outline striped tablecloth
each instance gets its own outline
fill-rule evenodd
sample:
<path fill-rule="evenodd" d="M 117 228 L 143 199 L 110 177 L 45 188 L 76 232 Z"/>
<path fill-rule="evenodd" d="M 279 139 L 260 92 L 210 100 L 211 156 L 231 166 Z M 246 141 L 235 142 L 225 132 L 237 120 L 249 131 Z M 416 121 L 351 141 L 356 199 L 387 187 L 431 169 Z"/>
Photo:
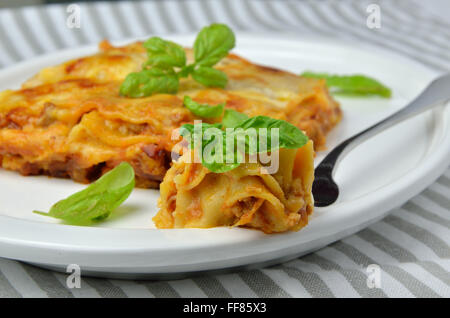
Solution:
<path fill-rule="evenodd" d="M 381 221 L 356 234 L 311 254 L 281 265 L 260 270 L 171 281 L 126 281 L 83 277 L 80 289 L 66 289 L 66 276 L 5 259 L 0 259 L 0 297 L 194 297 L 431 297 L 450 297 L 450 169 L 429 188 Z M 269 1 L 249 0 L 221 1 L 166 1 L 94 3 L 81 3 L 81 29 L 66 28 L 67 8 L 66 4 L 0 10 L 0 67 L 5 67 L 40 54 L 99 41 L 105 37 L 114 40 L 157 33 L 193 32 L 212 22 L 224 22 L 236 30 L 284 30 L 306 35 L 318 35 L 353 40 L 381 46 L 411 57 L 438 71 L 448 71 L 450 67 L 450 23 L 414 1 Z M 367 7 L 369 3 L 378 3 L 381 9 L 381 29 L 366 28 Z M 368 288 L 366 266 L 377 263 L 381 268 L 381 288 Z"/>

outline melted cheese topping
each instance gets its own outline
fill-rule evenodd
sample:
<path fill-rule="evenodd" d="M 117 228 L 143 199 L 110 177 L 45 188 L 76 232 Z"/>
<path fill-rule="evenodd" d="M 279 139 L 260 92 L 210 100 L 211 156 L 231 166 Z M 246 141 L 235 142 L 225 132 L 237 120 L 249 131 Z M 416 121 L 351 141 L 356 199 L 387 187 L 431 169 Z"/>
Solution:
<path fill-rule="evenodd" d="M 20 90 L 8 90 L 0 93 L 0 166 L 7 169 L 16 170 L 25 175 L 36 174 L 46 174 L 59 177 L 68 177 L 81 182 L 90 182 L 123 161 L 129 162 L 135 169 L 138 186 L 156 188 L 161 181 L 170 165 L 170 154 L 176 141 L 171 138 L 173 130 L 196 119 L 182 104 L 183 96 L 188 95 L 197 101 L 214 105 L 225 102 L 226 106 L 251 116 L 264 115 L 289 121 L 305 131 L 314 142 L 316 149 L 324 148 L 326 133 L 342 118 L 339 106 L 329 95 L 324 81 L 304 78 L 287 72 L 254 64 L 233 54 L 222 60 L 216 67 L 228 74 L 229 82 L 225 89 L 206 88 L 189 78 L 181 80 L 179 93 L 175 95 L 160 94 L 138 99 L 127 98 L 119 95 L 120 84 L 129 72 L 138 71 L 146 58 L 146 52 L 141 43 L 137 42 L 123 47 L 115 47 L 103 41 L 98 54 L 77 59 L 55 66 L 46 68 L 24 83 Z M 186 49 L 188 59 L 192 59 L 192 50 Z"/>

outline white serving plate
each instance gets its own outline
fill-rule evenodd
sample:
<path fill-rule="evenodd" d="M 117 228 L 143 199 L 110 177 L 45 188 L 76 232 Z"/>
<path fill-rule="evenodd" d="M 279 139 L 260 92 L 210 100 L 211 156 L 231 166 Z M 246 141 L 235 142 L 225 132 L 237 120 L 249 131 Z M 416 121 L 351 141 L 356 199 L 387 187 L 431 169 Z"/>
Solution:
<path fill-rule="evenodd" d="M 112 277 L 179 277 L 198 272 L 257 266 L 271 264 L 296 257 L 320 248 L 355 232 L 378 220 L 432 183 L 450 165 L 450 107 L 443 106 L 401 123 L 354 149 L 341 163 L 337 170 L 336 179 L 341 188 L 341 195 L 338 202 L 326 208 L 317 208 L 308 226 L 298 232 L 269 235 L 256 231 L 238 228 L 156 230 L 150 218 L 157 212 L 156 201 L 159 195 L 157 190 L 136 189 L 127 201 L 106 221 L 95 227 L 81 227 L 59 224 L 57 220 L 31 213 L 34 209 L 46 211 L 54 202 L 85 187 L 69 180 L 44 177 L 23 177 L 16 173 L 0 169 L 0 257 L 21 260 L 57 270 L 64 270 L 68 264 L 79 264 L 83 274 Z M 324 71 L 339 73 L 362 73 L 376 77 L 393 89 L 393 98 L 387 100 L 379 98 L 339 98 L 344 112 L 343 122 L 329 135 L 327 148 L 331 149 L 343 140 L 391 114 L 411 101 L 437 74 L 415 62 L 398 55 L 358 43 L 345 43 L 322 39 L 303 39 L 276 34 L 254 34 L 238 33 L 235 52 L 255 62 L 299 73 L 305 70 Z M 72 58 L 94 53 L 97 47 L 91 46 L 78 49 L 62 51 L 31 60 L 0 71 L 0 89 L 15 88 L 43 67 L 56 64 Z M 187 46 L 193 43 L 193 34 L 169 37 Z M 316 164 L 324 157 L 324 152 L 317 155 Z"/>

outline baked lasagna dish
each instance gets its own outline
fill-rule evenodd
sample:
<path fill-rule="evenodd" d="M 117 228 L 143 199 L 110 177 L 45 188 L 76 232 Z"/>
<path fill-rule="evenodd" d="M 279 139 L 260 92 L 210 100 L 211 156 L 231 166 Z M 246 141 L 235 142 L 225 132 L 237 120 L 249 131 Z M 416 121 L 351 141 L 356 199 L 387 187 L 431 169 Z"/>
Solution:
<path fill-rule="evenodd" d="M 309 217 L 312 213 L 314 205 L 311 190 L 314 176 L 313 149 L 312 141 L 310 139 L 305 145 L 297 149 L 280 149 L 278 154 L 279 160 L 279 169 L 272 174 L 264 173 L 264 167 L 260 162 L 252 163 L 244 163 L 232 170 L 222 173 L 213 173 L 200 163 L 192 162 L 190 153 L 183 155 L 169 170 L 160 186 L 159 212 L 153 219 L 157 228 L 208 228 L 220 226 L 242 226 L 261 230 L 266 233 L 273 233 L 294 230 L 298 230 L 307 225 Z"/>
<path fill-rule="evenodd" d="M 228 82 L 225 88 L 207 88 L 189 78 L 181 78 L 177 94 L 158 94 L 141 98 L 131 98 L 119 95 L 119 87 L 129 73 L 139 71 L 147 58 L 146 51 L 141 42 L 116 47 L 105 41 L 101 43 L 99 53 L 69 61 L 60 65 L 46 68 L 24 83 L 20 89 L 0 92 L 0 167 L 17 171 L 24 175 L 45 175 L 71 178 L 78 182 L 91 182 L 123 161 L 130 163 L 134 169 L 137 187 L 157 188 L 171 166 L 171 152 L 176 140 L 172 140 L 173 130 L 198 118 L 183 106 L 183 96 L 188 96 L 197 102 L 215 105 L 223 102 L 226 108 L 233 109 L 249 116 L 263 115 L 288 121 L 303 130 L 312 141 L 316 150 L 324 148 L 326 135 L 340 120 L 341 112 L 338 104 L 329 94 L 324 80 L 304 78 L 288 72 L 254 64 L 234 54 L 229 54 L 214 67 L 227 74 Z M 211 175 L 201 166 L 187 166 L 181 162 L 175 164 L 164 182 L 162 212 L 156 220 L 162 227 L 178 227 L 220 223 L 236 225 L 243 224 L 270 232 L 285 228 L 296 228 L 304 224 L 311 202 L 309 198 L 301 196 L 310 186 L 310 172 L 302 172 L 296 167 L 297 155 L 289 153 L 286 160 L 290 162 L 294 179 L 303 180 L 299 186 L 288 187 L 286 180 L 278 183 L 276 175 L 264 177 L 254 174 L 252 168 L 236 170 L 222 176 Z M 224 191 L 231 183 L 237 186 L 235 193 L 226 200 L 216 200 L 214 204 L 228 206 L 222 219 L 209 219 L 210 213 L 193 222 L 185 212 L 171 208 L 170 196 L 175 190 L 177 199 L 193 206 L 207 204 L 201 199 L 190 199 L 201 185 L 205 196 L 211 195 L 211 191 Z M 278 218 L 282 206 L 293 212 L 299 207 L 298 213 L 288 213 L 277 227 L 266 228 L 263 218 Z M 237 189 L 247 185 L 260 194 L 251 195 Z M 192 60 L 192 49 L 186 49 L 187 59 Z M 242 212 L 235 213 L 237 204 L 242 205 Z M 207 119 L 208 122 L 220 122 L 221 118 Z M 313 153 L 310 143 L 304 151 Z M 176 216 L 172 219 L 168 217 L 170 213 Z"/>

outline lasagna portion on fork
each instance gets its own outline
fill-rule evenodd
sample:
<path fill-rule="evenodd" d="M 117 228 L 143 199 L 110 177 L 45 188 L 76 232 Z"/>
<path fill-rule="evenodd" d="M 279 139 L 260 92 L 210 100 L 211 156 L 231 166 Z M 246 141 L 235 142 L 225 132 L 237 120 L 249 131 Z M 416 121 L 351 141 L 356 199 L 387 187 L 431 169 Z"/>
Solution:
<path fill-rule="evenodd" d="M 279 149 L 277 155 L 279 159 L 279 168 L 270 174 L 259 161 L 255 163 L 243 163 L 233 170 L 221 173 L 213 173 L 200 163 L 194 163 L 189 152 L 177 160 L 169 170 L 160 186 L 159 211 L 153 220 L 157 228 L 208 228 L 220 226 L 240 226 L 257 229 L 267 233 L 275 233 L 301 229 L 307 225 L 314 206 L 311 191 L 314 175 L 314 152 L 311 139 L 305 145 L 297 149 Z"/>
<path fill-rule="evenodd" d="M 198 118 L 183 106 L 183 96 L 190 96 L 197 102 L 211 104 L 225 103 L 226 107 L 252 116 L 263 115 L 288 121 L 303 130 L 313 142 L 316 150 L 324 148 L 326 134 L 340 121 L 341 111 L 338 104 L 329 94 L 324 80 L 306 78 L 284 71 L 254 64 L 234 54 L 230 54 L 215 66 L 228 75 L 228 83 L 225 89 L 204 87 L 189 78 L 181 78 L 178 94 L 161 94 L 140 98 L 128 98 L 119 94 L 119 88 L 128 73 L 138 71 L 147 57 L 145 48 L 138 42 L 117 48 L 106 41 L 100 44 L 100 51 L 93 55 L 75 59 L 59 65 L 42 69 L 39 73 L 24 83 L 20 89 L 0 92 L 0 167 L 17 171 L 24 175 L 46 175 L 71 178 L 76 181 L 86 183 L 94 180 L 123 161 L 129 162 L 134 167 L 137 187 L 157 188 L 171 165 L 171 149 L 177 141 L 172 139 L 173 130 Z M 192 60 L 192 49 L 186 49 L 188 60 Z M 270 182 L 256 177 L 255 182 Z M 209 122 L 221 121 L 220 117 Z"/>

